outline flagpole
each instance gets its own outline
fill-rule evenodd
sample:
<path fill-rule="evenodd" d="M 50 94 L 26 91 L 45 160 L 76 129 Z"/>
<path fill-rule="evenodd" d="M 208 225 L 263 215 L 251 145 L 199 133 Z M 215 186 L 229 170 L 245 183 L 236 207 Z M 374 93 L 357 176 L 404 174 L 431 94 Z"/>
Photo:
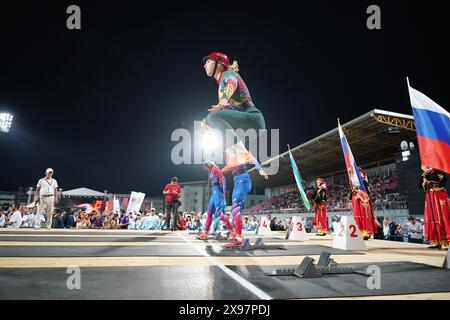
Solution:
<path fill-rule="evenodd" d="M 347 177 L 349 182 L 349 186 L 352 194 L 353 194 L 353 187 L 351 179 L 348 173 L 348 170 L 347 172 Z M 340 124 L 340 120 L 339 118 L 337 119 L 338 123 L 338 127 L 341 127 L 342 131 L 343 131 L 343 130 Z"/>

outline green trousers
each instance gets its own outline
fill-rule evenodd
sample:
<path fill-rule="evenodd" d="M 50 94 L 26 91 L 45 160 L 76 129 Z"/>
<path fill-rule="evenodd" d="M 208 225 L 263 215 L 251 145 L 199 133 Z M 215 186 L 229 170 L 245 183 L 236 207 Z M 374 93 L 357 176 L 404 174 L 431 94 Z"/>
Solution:
<path fill-rule="evenodd" d="M 259 129 L 266 129 L 266 125 L 264 117 L 260 111 L 257 108 L 253 107 L 245 111 L 229 110 L 222 110 L 215 112 L 210 112 L 205 120 L 207 125 L 222 132 L 225 137 L 226 130 L 234 130 L 241 129 L 245 131 L 249 129 L 255 129 L 259 135 Z"/>

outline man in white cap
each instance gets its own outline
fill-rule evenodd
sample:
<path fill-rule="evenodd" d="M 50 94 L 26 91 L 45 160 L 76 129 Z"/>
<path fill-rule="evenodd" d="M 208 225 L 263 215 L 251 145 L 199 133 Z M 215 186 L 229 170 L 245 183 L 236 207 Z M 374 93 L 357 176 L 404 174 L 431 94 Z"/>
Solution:
<path fill-rule="evenodd" d="M 58 185 L 56 180 L 52 178 L 53 174 L 53 169 L 49 168 L 45 172 L 45 177 L 38 181 L 37 186 L 35 198 L 35 202 L 39 201 L 41 211 L 37 213 L 39 217 L 44 211 L 46 214 L 46 228 L 51 230 L 53 211 L 58 202 Z"/>

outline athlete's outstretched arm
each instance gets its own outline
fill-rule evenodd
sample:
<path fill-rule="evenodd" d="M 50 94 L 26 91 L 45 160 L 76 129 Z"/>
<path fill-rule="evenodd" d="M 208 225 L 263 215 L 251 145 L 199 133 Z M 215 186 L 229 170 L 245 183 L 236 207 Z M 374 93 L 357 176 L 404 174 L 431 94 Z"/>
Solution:
<path fill-rule="evenodd" d="M 268 176 L 265 172 L 260 164 L 252 154 L 252 160 L 249 162 L 251 163 L 255 166 L 261 176 L 262 176 L 267 180 L 268 180 Z"/>

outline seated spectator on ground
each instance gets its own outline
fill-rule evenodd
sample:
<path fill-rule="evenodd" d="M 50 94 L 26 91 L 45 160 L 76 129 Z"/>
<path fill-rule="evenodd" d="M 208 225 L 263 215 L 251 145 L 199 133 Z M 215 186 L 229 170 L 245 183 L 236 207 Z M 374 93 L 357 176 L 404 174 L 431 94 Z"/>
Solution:
<path fill-rule="evenodd" d="M 150 213 L 148 212 L 142 214 L 138 230 L 150 230 L 151 226 L 151 222 Z"/>
<path fill-rule="evenodd" d="M 271 231 L 276 231 L 276 223 L 277 217 L 275 217 L 271 220 L 269 220 L 270 222 L 270 227 Z"/>
<path fill-rule="evenodd" d="M 5 223 L 6 226 L 10 228 L 20 228 L 22 224 L 22 215 L 18 208 L 20 207 L 16 204 L 14 204 L 11 208 L 11 213 L 8 220 Z"/>
<path fill-rule="evenodd" d="M 203 216 L 200 212 L 199 214 L 200 214 L 202 218 L 201 219 L 201 229 L 204 230 L 205 228 L 206 223 L 207 213 L 204 213 Z"/>
<path fill-rule="evenodd" d="M 4 210 L 2 209 L 0 209 L 0 228 L 4 228 L 5 227 L 6 219 L 6 215 Z"/>
<path fill-rule="evenodd" d="M 186 230 L 193 231 L 191 230 L 195 230 L 194 227 L 193 221 L 190 215 L 188 214 L 186 217 Z"/>
<path fill-rule="evenodd" d="M 177 230 L 186 230 L 187 224 L 187 223 L 181 212 L 179 212 L 178 215 L 178 223 L 179 229 Z"/>
<path fill-rule="evenodd" d="M 53 212 L 52 223 L 52 228 L 56 229 L 60 229 L 64 228 L 64 226 L 62 220 L 62 213 L 60 209 L 59 208 L 55 208 Z"/>
<path fill-rule="evenodd" d="M 34 226 L 34 222 L 35 216 L 33 213 L 34 212 L 25 212 L 23 215 L 22 228 L 31 228 Z"/>
<path fill-rule="evenodd" d="M 128 229 L 129 223 L 130 225 L 130 220 L 129 216 L 125 213 L 125 210 L 121 210 L 121 215 L 119 221 L 119 228 L 122 229 Z"/>
<path fill-rule="evenodd" d="M 253 214 L 252 219 L 250 223 L 250 230 L 248 231 L 256 231 L 258 227 L 258 223 L 257 219 L 255 215 L 254 216 Z"/>
<path fill-rule="evenodd" d="M 111 216 L 110 221 L 110 229 L 114 229 L 114 230 L 119 228 L 119 215 L 116 213 L 111 213 L 110 216 Z"/>
<path fill-rule="evenodd" d="M 80 212 L 78 218 L 77 216 L 76 224 L 76 228 L 79 229 L 87 229 L 91 227 L 91 220 L 90 222 L 89 216 L 85 210 L 84 210 Z"/>
<path fill-rule="evenodd" d="M 285 231 L 285 229 L 281 220 L 282 219 L 277 218 L 274 222 L 274 231 Z"/>
<path fill-rule="evenodd" d="M 250 228 L 251 230 L 251 226 L 249 222 L 249 219 L 246 215 L 243 220 L 243 231 L 251 231 Z"/>
<path fill-rule="evenodd" d="M 100 212 L 96 213 L 93 220 L 92 219 L 91 228 L 94 229 L 101 229 L 103 226 L 103 222 L 101 214 L 99 213 Z"/>
<path fill-rule="evenodd" d="M 64 225 L 65 228 L 76 228 L 76 224 L 75 217 L 74 213 L 70 214 L 71 213 L 66 213 L 64 214 L 68 217 L 67 218 Z"/>
<path fill-rule="evenodd" d="M 128 213 L 129 217 L 129 221 L 128 230 L 136 230 L 136 215 L 134 214 Z"/>
<path fill-rule="evenodd" d="M 409 232 L 408 237 L 408 242 L 414 243 L 418 243 L 423 244 L 423 228 L 421 224 L 417 222 L 415 218 L 413 217 L 409 217 L 406 226 L 407 227 Z"/>
<path fill-rule="evenodd" d="M 177 215 L 177 221 L 176 225 L 175 230 L 186 230 L 186 224 L 184 219 L 182 215 L 182 212 L 179 212 Z"/>
<path fill-rule="evenodd" d="M 200 217 L 197 215 L 195 215 L 193 223 L 193 230 L 201 230 L 201 226 Z"/>
<path fill-rule="evenodd" d="M 142 216 L 140 212 L 136 212 L 135 226 L 135 230 L 142 230 L 141 227 L 142 220 Z"/>
<path fill-rule="evenodd" d="M 105 210 L 102 215 L 103 227 L 101 228 L 106 229 L 111 229 L 111 217 L 110 212 L 109 212 Z"/>
<path fill-rule="evenodd" d="M 402 226 L 398 224 L 391 220 L 390 224 L 389 225 L 389 240 L 394 241 L 403 241 L 403 235 L 401 234 L 401 230 Z"/>
<path fill-rule="evenodd" d="M 390 232 L 390 226 L 391 220 L 388 218 L 384 218 L 383 223 L 383 236 L 384 240 L 389 240 Z"/>
<path fill-rule="evenodd" d="M 160 219 L 158 215 L 156 215 L 156 210 L 154 209 L 153 208 L 150 212 L 149 220 L 150 222 L 150 229 L 148 230 L 158 230 L 160 227 Z"/>
<path fill-rule="evenodd" d="M 292 220 L 291 218 L 286 218 L 285 223 L 285 230 L 289 230 L 291 228 Z"/>
<path fill-rule="evenodd" d="M 64 228 L 66 227 L 68 218 L 70 214 L 70 212 L 66 211 L 64 211 L 61 218 L 63 223 Z"/>
<path fill-rule="evenodd" d="M 163 213 L 159 213 L 158 215 L 159 221 L 159 225 L 158 230 L 162 230 L 162 228 L 165 224 L 165 217 Z"/>

